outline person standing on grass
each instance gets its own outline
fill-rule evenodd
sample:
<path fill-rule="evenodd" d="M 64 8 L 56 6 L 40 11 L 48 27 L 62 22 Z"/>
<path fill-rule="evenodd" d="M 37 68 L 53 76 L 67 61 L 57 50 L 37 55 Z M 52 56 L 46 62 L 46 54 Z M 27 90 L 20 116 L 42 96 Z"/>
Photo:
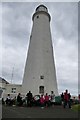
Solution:
<path fill-rule="evenodd" d="M 70 92 L 69 94 L 67 89 L 64 94 L 64 109 L 68 104 L 69 108 L 71 108 L 70 99 Z"/>

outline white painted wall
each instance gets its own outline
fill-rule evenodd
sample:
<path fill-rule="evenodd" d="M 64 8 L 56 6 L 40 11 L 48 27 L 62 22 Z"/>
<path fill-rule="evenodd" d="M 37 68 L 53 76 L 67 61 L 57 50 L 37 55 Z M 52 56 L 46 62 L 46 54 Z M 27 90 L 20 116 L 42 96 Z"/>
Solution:
<path fill-rule="evenodd" d="M 40 7 L 40 11 L 36 12 L 33 16 L 33 24 L 31 36 L 29 48 L 27 59 L 25 67 L 24 78 L 23 77 L 22 91 L 23 93 L 27 93 L 30 89 L 31 90 L 33 94 L 39 94 L 39 86 L 43 85 L 45 88 L 45 94 L 47 91 L 50 95 L 51 91 L 54 91 L 57 96 L 58 94 L 57 83 L 56 79 L 55 64 L 54 60 L 52 44 L 50 26 L 50 17 L 48 13 L 43 10 L 43 8 L 42 7 L 42 11 L 41 13 L 41 9 Z M 42 75 L 44 76 L 44 80 L 41 80 L 40 77 Z M 36 17 L 39 16 L 39 18 Z"/>
<path fill-rule="evenodd" d="M 12 88 L 16 88 L 16 93 L 20 93 L 19 92 L 21 93 L 22 87 L 22 85 L 11 84 L 7 84 L 6 87 L 6 92 L 5 90 L 6 95 L 8 92 L 9 94 L 12 93 Z"/>
<path fill-rule="evenodd" d="M 16 96 L 17 94 L 22 92 L 22 85 L 12 84 L 0 83 L 0 88 L 3 89 L 2 97 L 4 97 L 4 98 L 8 95 L 6 94 L 11 94 L 12 97 Z M 12 93 L 12 88 L 16 88 L 16 92 L 14 93 Z"/>

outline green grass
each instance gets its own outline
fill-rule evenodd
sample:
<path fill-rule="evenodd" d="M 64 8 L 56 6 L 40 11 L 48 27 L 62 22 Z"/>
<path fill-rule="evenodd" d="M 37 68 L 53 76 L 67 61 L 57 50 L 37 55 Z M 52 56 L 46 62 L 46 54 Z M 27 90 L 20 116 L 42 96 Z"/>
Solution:
<path fill-rule="evenodd" d="M 76 111 L 80 111 L 80 104 L 76 104 L 78 105 L 74 105 L 73 104 L 72 109 Z"/>

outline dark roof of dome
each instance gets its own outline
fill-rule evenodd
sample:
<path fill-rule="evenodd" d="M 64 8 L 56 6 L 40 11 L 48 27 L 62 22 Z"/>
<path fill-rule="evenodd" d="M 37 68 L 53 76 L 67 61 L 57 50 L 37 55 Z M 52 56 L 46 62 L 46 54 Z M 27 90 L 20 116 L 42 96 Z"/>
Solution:
<path fill-rule="evenodd" d="M 46 9 L 48 8 L 44 5 L 43 4 L 39 5 L 36 9 L 36 12 L 38 8 L 41 7 L 45 7 Z"/>
<path fill-rule="evenodd" d="M 9 84 L 9 82 L 8 82 L 3 78 L 0 77 L 0 82 L 3 83 Z"/>

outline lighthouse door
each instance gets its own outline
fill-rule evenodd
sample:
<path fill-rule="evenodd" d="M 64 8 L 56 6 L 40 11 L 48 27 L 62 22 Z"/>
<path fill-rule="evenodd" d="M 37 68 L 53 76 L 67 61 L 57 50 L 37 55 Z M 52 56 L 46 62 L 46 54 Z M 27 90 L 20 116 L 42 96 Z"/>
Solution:
<path fill-rule="evenodd" d="M 44 86 L 39 86 L 39 93 L 42 94 L 44 93 Z"/>

